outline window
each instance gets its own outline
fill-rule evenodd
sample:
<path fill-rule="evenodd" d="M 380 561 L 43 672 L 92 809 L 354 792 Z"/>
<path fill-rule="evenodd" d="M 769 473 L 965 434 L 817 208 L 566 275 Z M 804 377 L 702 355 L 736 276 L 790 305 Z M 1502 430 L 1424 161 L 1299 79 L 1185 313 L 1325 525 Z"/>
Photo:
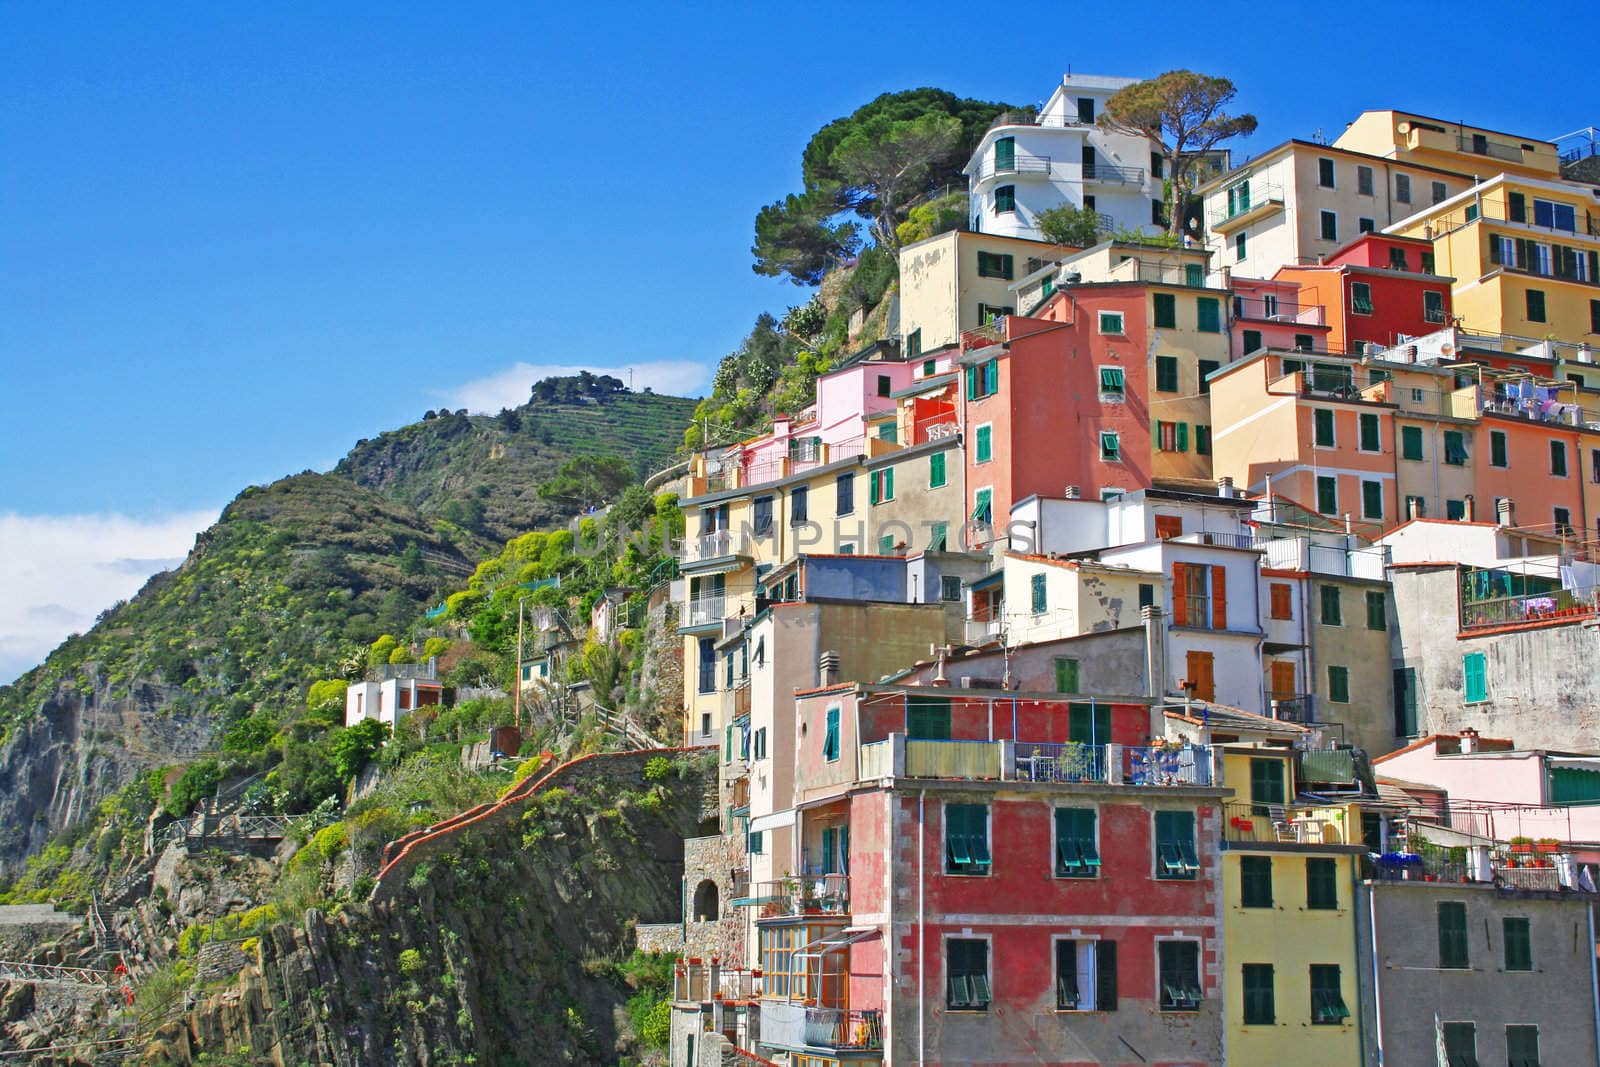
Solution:
<path fill-rule="evenodd" d="M 962 584 L 959 576 L 947 575 L 941 577 L 941 601 L 957 603 L 961 601 L 962 595 Z"/>
<path fill-rule="evenodd" d="M 1595 483 L 1600 483 L 1600 449 L 1591 449 L 1591 481 Z"/>
<path fill-rule="evenodd" d="M 1158 392 L 1176 393 L 1179 389 L 1178 378 L 1178 359 L 1173 356 L 1156 356 L 1156 388 Z"/>
<path fill-rule="evenodd" d="M 1096 876 L 1101 864 L 1098 852 L 1096 827 L 1097 819 L 1096 810 L 1092 808 L 1057 808 L 1054 813 L 1055 831 L 1055 873 L 1057 877 L 1091 878 Z"/>
<path fill-rule="evenodd" d="M 1376 224 L 1374 219 L 1367 217 L 1358 217 L 1358 232 L 1363 234 L 1375 232 Z"/>
<path fill-rule="evenodd" d="M 1195 819 L 1193 811 L 1156 811 L 1155 816 L 1156 838 L 1156 877 L 1161 880 L 1193 880 L 1198 876 L 1199 868 L 1195 840 Z"/>
<path fill-rule="evenodd" d="M 1334 160 L 1327 158 L 1319 158 L 1317 162 L 1318 166 L 1318 186 L 1331 189 L 1335 187 L 1335 165 Z"/>
<path fill-rule="evenodd" d="M 1534 198 L 1533 202 L 1534 212 L 1534 224 L 1539 227 L 1574 232 L 1576 228 L 1576 211 L 1571 205 Z"/>
<path fill-rule="evenodd" d="M 1429 251 L 1424 251 L 1420 253 L 1420 272 L 1427 275 L 1436 275 L 1435 262 L 1435 256 L 1433 252 Z"/>
<path fill-rule="evenodd" d="M 1555 529 L 1558 534 L 1571 535 L 1572 531 L 1570 509 L 1562 507 L 1557 507 L 1552 510 Z"/>
<path fill-rule="evenodd" d="M 1337 241 L 1338 235 L 1337 215 L 1334 211 L 1322 210 L 1320 214 L 1320 237 L 1326 241 Z"/>
<path fill-rule="evenodd" d="M 1060 938 L 1055 941 L 1057 996 L 1057 1011 L 1115 1011 L 1117 1006 L 1116 979 L 1116 943 L 1112 941 Z"/>
<path fill-rule="evenodd" d="M 1154 606 L 1154 585 L 1149 583 L 1140 583 L 1139 588 L 1139 605 L 1141 608 Z"/>
<path fill-rule="evenodd" d="M 1335 586 L 1327 585 L 1322 585 L 1319 590 L 1321 611 L 1320 616 L 1323 625 L 1342 626 L 1342 598 L 1341 589 Z"/>
<path fill-rule="evenodd" d="M 839 515 L 849 514 L 853 512 L 853 490 L 855 474 L 851 473 L 840 474 L 836 479 L 836 510 Z"/>
<path fill-rule="evenodd" d="M 1383 516 L 1383 489 L 1382 482 L 1363 479 L 1362 484 L 1363 518 L 1381 520 Z"/>
<path fill-rule="evenodd" d="M 1202 297 L 1197 299 L 1197 328 L 1200 332 L 1209 333 L 1221 333 L 1220 301 L 1215 297 Z"/>
<path fill-rule="evenodd" d="M 1091 125 L 1095 123 L 1095 102 L 1093 98 L 1080 98 L 1076 100 L 1079 124 Z"/>
<path fill-rule="evenodd" d="M 1370 283 L 1354 282 L 1351 286 L 1351 292 L 1352 310 L 1354 314 L 1368 316 L 1373 315 L 1373 308 Z"/>
<path fill-rule="evenodd" d="M 761 831 L 750 831 L 747 836 L 747 850 L 752 854 L 759 855 L 764 854 L 764 833 Z"/>
<path fill-rule="evenodd" d="M 1441 1028 L 1445 1049 L 1447 1067 L 1478 1067 L 1475 1039 L 1475 1024 L 1471 1022 L 1442 1022 Z"/>
<path fill-rule="evenodd" d="M 1075 694 L 1079 692 L 1080 663 L 1076 658 L 1056 657 L 1054 661 L 1056 692 L 1064 694 Z"/>
<path fill-rule="evenodd" d="M 1591 299 L 1589 304 L 1590 314 L 1590 333 L 1595 333 L 1600 334 L 1600 300 L 1595 299 Z"/>
<path fill-rule="evenodd" d="M 1210 425 L 1196 424 L 1194 428 L 1195 438 L 1195 450 L 1197 455 L 1212 455 L 1212 437 Z"/>
<path fill-rule="evenodd" d="M 1337 878 L 1337 861 L 1330 858 L 1307 858 L 1306 863 L 1306 882 L 1307 908 L 1311 910 L 1338 910 Z"/>
<path fill-rule="evenodd" d="M 1381 452 L 1381 437 L 1379 415 L 1372 413 L 1360 413 L 1359 418 L 1359 449 L 1368 452 Z"/>
<path fill-rule="evenodd" d="M 768 755 L 767 728 L 762 727 L 755 730 L 753 746 L 753 758 L 757 760 L 765 759 Z"/>
<path fill-rule="evenodd" d="M 950 698 L 912 695 L 906 710 L 906 733 L 908 738 L 932 740 L 949 740 L 951 724 Z"/>
<path fill-rule="evenodd" d="M 823 754 L 826 761 L 835 763 L 840 757 L 840 738 L 839 734 L 840 718 L 840 709 L 835 707 L 827 709 L 825 732 L 823 744 Z"/>
<path fill-rule="evenodd" d="M 884 422 L 878 425 L 878 431 L 877 435 L 879 439 L 892 443 L 897 443 L 898 428 L 895 422 Z"/>
<path fill-rule="evenodd" d="M 1272 861 L 1270 856 L 1245 855 L 1240 857 L 1241 895 L 1240 906 L 1244 908 L 1271 908 L 1273 903 L 1272 898 Z"/>
<path fill-rule="evenodd" d="M 1525 294 L 1526 310 L 1526 317 L 1528 321 L 1542 323 L 1547 321 L 1546 314 L 1545 294 L 1542 290 L 1528 289 Z"/>
<path fill-rule="evenodd" d="M 992 458 L 992 424 L 983 424 L 975 428 L 974 436 L 975 440 L 975 463 L 981 463 L 989 462 Z"/>
<path fill-rule="evenodd" d="M 698 645 L 698 692 L 702 694 L 716 692 L 716 677 L 715 664 L 716 656 L 714 638 L 699 638 Z M 709 731 L 702 729 L 702 734 Z"/>
<path fill-rule="evenodd" d="M 1440 969 L 1466 969 L 1470 967 L 1466 903 L 1449 901 L 1437 903 L 1438 955 Z"/>
<path fill-rule="evenodd" d="M 1402 668 L 1394 671 L 1394 710 L 1396 735 L 1403 737 L 1408 737 L 1417 735 L 1417 685 L 1415 668 Z"/>
<path fill-rule="evenodd" d="M 1569 373 L 1566 376 L 1566 380 L 1574 384 L 1578 390 L 1583 390 L 1586 386 L 1586 381 L 1581 375 Z"/>
<path fill-rule="evenodd" d="M 1507 434 L 1503 431 L 1491 430 L 1489 435 L 1490 445 L 1490 465 L 1499 468 L 1504 468 L 1508 467 L 1507 442 Z"/>
<path fill-rule="evenodd" d="M 1154 326 L 1161 328 L 1176 328 L 1176 299 L 1173 294 L 1165 293 L 1156 293 L 1152 297 L 1153 319 Z"/>
<path fill-rule="evenodd" d="M 1334 515 L 1338 514 L 1337 495 L 1337 479 L 1333 476 L 1317 476 L 1317 487 L 1318 509 L 1320 513 Z"/>
<path fill-rule="evenodd" d="M 1124 335 L 1124 315 L 1120 312 L 1100 311 L 1098 315 L 1098 330 L 1101 335 Z"/>
<path fill-rule="evenodd" d="M 1125 398 L 1125 370 L 1120 367 L 1100 367 L 1099 372 L 1099 387 L 1101 400 L 1119 400 Z"/>
<path fill-rule="evenodd" d="M 1187 424 L 1158 421 L 1155 426 L 1154 437 L 1154 442 L 1158 450 L 1172 452 L 1187 452 Z"/>
<path fill-rule="evenodd" d="M 1203 997 L 1199 966 L 1200 942 L 1192 940 L 1163 940 L 1157 942 L 1160 994 L 1160 1011 L 1198 1011 Z"/>
<path fill-rule="evenodd" d="M 808 519 L 808 488 L 802 486 L 793 488 L 790 493 L 790 524 L 796 526 L 806 523 Z"/>
<path fill-rule="evenodd" d="M 1331 409 L 1314 409 L 1314 444 L 1319 447 L 1335 447 L 1336 443 L 1335 426 L 1335 412 Z"/>
<path fill-rule="evenodd" d="M 1411 179 L 1409 175 L 1403 174 L 1395 174 L 1395 198 L 1397 202 L 1410 204 L 1411 200 Z"/>
<path fill-rule="evenodd" d="M 1464 466 L 1467 459 L 1467 451 L 1465 443 L 1465 436 L 1462 431 L 1446 430 L 1444 434 L 1444 461 L 1447 465 L 1458 466 Z"/>
<path fill-rule="evenodd" d="M 1195 698 L 1209 701 L 1215 699 L 1214 668 L 1214 657 L 1212 652 L 1191 649 L 1186 652 L 1185 659 L 1186 687 L 1191 690 Z"/>
<path fill-rule="evenodd" d="M 755 498 L 753 509 L 754 533 L 758 536 L 763 536 L 771 532 L 773 521 L 773 498 L 769 496 Z"/>
<path fill-rule="evenodd" d="M 1009 306 L 988 305 L 980 302 L 978 306 L 978 319 L 980 323 L 986 324 L 1012 314 L 1014 309 Z"/>
<path fill-rule="evenodd" d="M 1248 1025 L 1273 1025 L 1275 1021 L 1273 978 L 1273 964 L 1250 964 L 1242 964 L 1243 995 L 1243 1024 Z"/>
<path fill-rule="evenodd" d="M 1441 181 L 1433 181 L 1431 184 L 1431 195 L 1433 204 L 1437 204 L 1448 198 L 1448 190 L 1445 182 Z"/>
<path fill-rule="evenodd" d="M 1043 614 L 1047 609 L 1047 580 L 1045 574 L 1036 574 L 1031 576 L 1030 582 L 1031 606 L 1033 614 Z"/>
<path fill-rule="evenodd" d="M 996 173 L 1014 172 L 1015 168 L 1015 137 L 1003 137 L 997 139 L 994 144 L 994 169 Z"/>
<path fill-rule="evenodd" d="M 1564 442 L 1553 439 L 1550 443 L 1550 471 L 1553 476 L 1566 477 L 1568 472 L 1566 446 Z"/>
<path fill-rule="evenodd" d="M 989 846 L 988 807 L 982 804 L 947 804 L 945 806 L 946 821 L 945 834 L 946 874 L 988 874 L 991 863 Z"/>
<path fill-rule="evenodd" d="M 1167 223 L 1164 201 L 1157 199 L 1152 199 L 1151 204 L 1151 224 L 1154 226 L 1165 227 Z"/>
<path fill-rule="evenodd" d="M 894 554 L 896 542 L 895 535 L 891 534 L 880 535 L 878 546 L 878 554 L 886 556 Z"/>
<path fill-rule="evenodd" d="M 1521 1024 L 1511 1024 L 1505 1028 L 1508 1059 L 1510 1067 L 1540 1067 L 1539 1052 L 1538 1029 L 1537 1025 Z"/>
<path fill-rule="evenodd" d="M 1012 280 L 1014 272 L 1013 259 L 1012 254 L 998 254 L 979 251 L 978 256 L 978 273 L 980 277 L 991 277 Z"/>
<path fill-rule="evenodd" d="M 1279 582 L 1273 582 L 1270 586 L 1270 618 L 1277 620 L 1292 620 L 1292 591 L 1289 583 Z"/>
<path fill-rule="evenodd" d="M 978 400 L 998 392 L 998 360 L 989 360 L 966 368 L 966 387 L 968 400 Z"/>
<path fill-rule="evenodd" d="M 1247 258 L 1247 235 L 1245 231 L 1241 231 L 1236 234 L 1234 241 L 1236 260 L 1242 262 Z"/>
<path fill-rule="evenodd" d="M 870 472 L 869 481 L 869 502 L 874 505 L 894 501 L 894 468 L 887 467 L 879 471 Z"/>
<path fill-rule="evenodd" d="M 1365 593 L 1366 607 L 1366 621 L 1367 629 L 1377 631 L 1383 631 L 1387 629 L 1386 621 L 1387 605 L 1386 594 L 1380 590 L 1370 590 Z"/>
<path fill-rule="evenodd" d="M 1105 462 L 1120 462 L 1120 436 L 1118 432 L 1112 431 L 1103 431 L 1099 433 L 1100 455 L 1101 460 Z"/>
<path fill-rule="evenodd" d="M 1312 335 L 1300 334 L 1295 334 L 1293 340 L 1293 347 L 1295 351 L 1302 352 L 1311 352 L 1314 348 L 1314 339 Z M 1289 373 L 1287 366 L 1289 361 L 1285 361 L 1286 368 L 1285 373 Z"/>
<path fill-rule="evenodd" d="M 1407 254 L 1405 249 L 1397 246 L 1391 246 L 1388 250 L 1389 268 L 1398 271 L 1408 271 L 1409 267 Z"/>
<path fill-rule="evenodd" d="M 1480 207 L 1478 203 L 1474 202 L 1466 205 L 1464 212 L 1465 221 L 1469 223 L 1477 220 L 1480 216 Z"/>
<path fill-rule="evenodd" d="M 1425 499 L 1420 496 L 1408 495 L 1405 498 L 1405 509 L 1403 517 L 1409 519 L 1426 517 Z"/>
<path fill-rule="evenodd" d="M 989 958 L 989 943 L 984 939 L 949 938 L 946 943 L 947 969 L 947 1009 L 954 1011 L 987 1011 L 991 1001 L 991 993 L 988 968 Z"/>
<path fill-rule="evenodd" d="M 1348 667 L 1330 664 L 1327 669 L 1328 679 L 1328 694 L 1331 702 L 1340 703 L 1349 703 Z"/>
<path fill-rule="evenodd" d="M 1530 920 L 1525 917 L 1504 917 L 1502 923 L 1505 963 L 1505 971 L 1533 971 L 1530 929 Z"/>
<path fill-rule="evenodd" d="M 996 187 L 994 191 L 994 210 L 996 214 L 1013 212 L 1015 208 L 1015 187 L 1010 185 Z"/>
<path fill-rule="evenodd" d="M 1402 459 L 1420 461 L 1424 459 L 1423 450 L 1423 432 L 1421 427 L 1413 426 L 1402 426 L 1401 431 Z M 1502 442 L 1505 437 L 1502 433 Z"/>
<path fill-rule="evenodd" d="M 992 524 L 992 489 L 987 488 L 977 490 L 975 494 L 975 506 L 971 517 L 976 521 L 986 524 Z"/>
<path fill-rule="evenodd" d="M 1336 1025 L 1349 1018 L 1350 1014 L 1342 996 L 1340 966 L 1336 964 L 1310 964 L 1311 1020 L 1313 1025 Z"/>
<path fill-rule="evenodd" d="M 1424 318 L 1426 322 L 1437 324 L 1445 323 L 1444 299 L 1441 291 L 1425 290 L 1423 294 L 1424 308 Z"/>

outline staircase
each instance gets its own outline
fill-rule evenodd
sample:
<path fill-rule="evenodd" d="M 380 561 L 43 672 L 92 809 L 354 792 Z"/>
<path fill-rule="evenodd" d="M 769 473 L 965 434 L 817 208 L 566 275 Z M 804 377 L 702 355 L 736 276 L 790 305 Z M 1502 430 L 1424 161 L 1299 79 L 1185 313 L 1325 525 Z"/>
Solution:
<path fill-rule="evenodd" d="M 88 916 L 88 923 L 94 937 L 95 945 L 103 957 L 113 958 L 120 962 L 126 950 L 125 942 L 121 935 L 106 919 L 99 896 L 95 896 L 91 900 Z"/>

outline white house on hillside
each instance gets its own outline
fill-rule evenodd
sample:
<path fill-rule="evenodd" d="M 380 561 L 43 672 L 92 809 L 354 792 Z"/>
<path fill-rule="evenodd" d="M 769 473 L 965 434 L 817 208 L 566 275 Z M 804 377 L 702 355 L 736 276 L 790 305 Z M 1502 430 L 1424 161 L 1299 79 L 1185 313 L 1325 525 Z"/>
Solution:
<path fill-rule="evenodd" d="M 1161 144 L 1142 135 L 1121 132 L 1097 125 L 1107 99 L 1137 79 L 1067 74 L 1038 113 L 1008 112 L 999 117 L 978 145 L 964 171 L 969 180 L 970 210 L 973 231 L 1039 240 L 1038 213 L 1064 205 L 1099 212 L 1112 227 L 1153 234 L 1163 231 L 1165 158 Z"/>

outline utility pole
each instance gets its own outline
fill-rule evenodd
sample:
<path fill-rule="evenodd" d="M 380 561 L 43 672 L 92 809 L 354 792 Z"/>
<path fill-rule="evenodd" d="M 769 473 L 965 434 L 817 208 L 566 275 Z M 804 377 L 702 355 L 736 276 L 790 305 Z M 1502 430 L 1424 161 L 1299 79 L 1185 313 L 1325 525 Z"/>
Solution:
<path fill-rule="evenodd" d="M 521 726 L 520 709 L 522 685 L 523 661 L 523 633 L 524 599 L 518 598 L 518 631 L 516 649 L 516 659 L 514 675 L 514 724 L 520 732 Z"/>

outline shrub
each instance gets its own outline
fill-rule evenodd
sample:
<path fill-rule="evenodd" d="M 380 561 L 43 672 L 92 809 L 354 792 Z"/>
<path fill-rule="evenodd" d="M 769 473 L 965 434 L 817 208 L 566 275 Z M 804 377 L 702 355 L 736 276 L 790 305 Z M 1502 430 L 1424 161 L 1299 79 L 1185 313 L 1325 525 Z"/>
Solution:
<path fill-rule="evenodd" d="M 319 708 L 326 704 L 337 702 L 342 707 L 348 683 L 341 679 L 328 679 L 311 683 L 308 691 L 306 702 L 308 708 Z"/>
<path fill-rule="evenodd" d="M 398 956 L 398 963 L 401 973 L 405 975 L 412 975 L 423 969 L 424 962 L 419 950 L 412 948 L 403 950 Z"/>
<path fill-rule="evenodd" d="M 655 781 L 663 779 L 672 771 L 672 762 L 664 756 L 656 756 L 648 760 L 643 771 L 643 776 L 646 781 Z"/>
<path fill-rule="evenodd" d="M 169 814 L 180 818 L 188 814 L 198 801 L 210 794 L 221 782 L 223 778 L 221 767 L 215 759 L 208 759 L 189 766 L 174 784 L 164 807 Z"/>
<path fill-rule="evenodd" d="M 452 643 L 448 638 L 440 637 L 429 637 L 424 644 L 424 658 L 431 658 L 443 655 L 450 648 Z"/>

